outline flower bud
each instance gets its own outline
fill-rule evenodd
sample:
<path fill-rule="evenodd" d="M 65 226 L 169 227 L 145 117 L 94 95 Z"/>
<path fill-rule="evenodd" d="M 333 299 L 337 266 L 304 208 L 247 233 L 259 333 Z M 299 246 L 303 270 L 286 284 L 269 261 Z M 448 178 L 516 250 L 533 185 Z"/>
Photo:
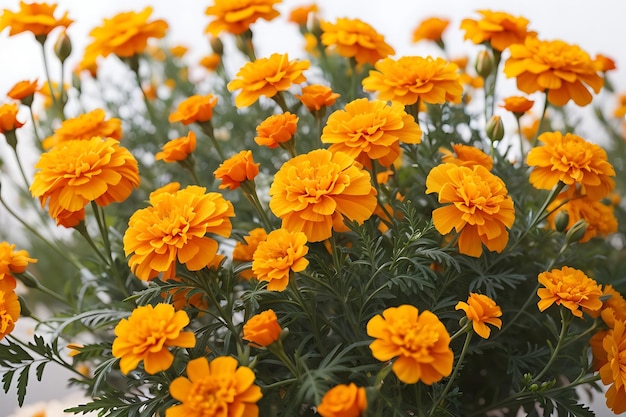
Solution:
<path fill-rule="evenodd" d="M 503 123 L 500 116 L 495 115 L 490 118 L 487 124 L 485 129 L 488 138 L 493 142 L 499 141 L 503 138 L 504 134 L 504 128 Z"/>
<path fill-rule="evenodd" d="M 71 41 L 65 30 L 61 32 L 54 45 L 54 51 L 56 55 L 62 63 L 71 55 L 72 50 L 72 46 Z"/>
<path fill-rule="evenodd" d="M 210 42 L 210 46 L 213 52 L 218 55 L 222 56 L 224 52 L 224 47 L 223 43 L 219 37 L 211 37 Z"/>
<path fill-rule="evenodd" d="M 580 219 L 567 231 L 566 236 L 566 240 L 568 244 L 570 243 L 577 242 L 582 239 L 589 225 L 589 223 L 583 219 Z"/>
<path fill-rule="evenodd" d="M 491 74 L 494 69 L 494 62 L 492 54 L 488 50 L 484 50 L 480 51 L 478 55 L 475 63 L 475 67 L 477 74 L 484 78 L 486 78 Z"/>
<path fill-rule="evenodd" d="M 559 232 L 561 232 L 565 231 L 569 223 L 569 214 L 565 211 L 560 211 L 556 214 L 554 222 L 555 229 Z"/>

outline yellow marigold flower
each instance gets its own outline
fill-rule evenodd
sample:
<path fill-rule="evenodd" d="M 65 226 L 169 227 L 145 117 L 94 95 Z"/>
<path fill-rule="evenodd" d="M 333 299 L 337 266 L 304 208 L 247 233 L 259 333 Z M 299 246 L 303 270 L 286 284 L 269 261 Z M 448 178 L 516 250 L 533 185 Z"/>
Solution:
<path fill-rule="evenodd" d="M 475 332 L 481 337 L 485 339 L 489 338 L 491 330 L 486 324 L 492 325 L 500 329 L 502 324 L 500 317 L 502 316 L 501 308 L 496 304 L 494 300 L 484 294 L 470 293 L 467 302 L 459 302 L 454 309 L 459 310 L 463 310 L 466 314 L 467 319 L 471 321 Z"/>
<path fill-rule="evenodd" d="M 18 105 L 14 103 L 0 105 L 0 134 L 4 134 L 12 131 L 23 126 L 25 124 L 17 120 L 18 109 Z"/>
<path fill-rule="evenodd" d="M 344 218 L 361 223 L 369 218 L 377 205 L 375 189 L 371 183 L 370 175 L 360 164 L 342 152 L 333 153 L 324 149 L 318 149 L 291 159 L 283 164 L 275 176 L 269 192 L 271 199 L 269 205 L 272 212 L 282 220 L 282 227 L 290 231 L 303 231 L 310 243 L 325 240 L 331 236 L 332 228 L 344 227 Z"/>
<path fill-rule="evenodd" d="M 76 117 L 64 120 L 59 127 L 55 129 L 53 134 L 42 141 L 42 147 L 47 150 L 60 143 L 72 140 L 88 140 L 95 136 L 120 140 L 122 137 L 122 131 L 121 120 L 117 118 L 111 118 L 106 121 L 106 115 L 103 109 L 96 109 Z"/>
<path fill-rule="evenodd" d="M 281 13 L 274 9 L 274 5 L 281 2 L 281 0 L 241 0 L 237 1 L 227 0 L 215 0 L 212 6 L 207 7 L 205 14 L 214 18 L 204 31 L 218 37 L 223 32 L 228 32 L 235 35 L 241 34 L 249 29 L 251 24 L 256 22 L 259 18 L 270 22 Z"/>
<path fill-rule="evenodd" d="M 235 99 L 235 103 L 237 107 L 244 107 L 249 106 L 258 100 L 262 96 L 269 98 L 273 97 L 279 92 L 287 90 L 293 85 L 307 81 L 302 72 L 309 68 L 310 64 L 309 60 L 295 60 L 289 61 L 288 54 L 282 54 L 274 53 L 268 58 L 262 58 L 245 64 L 236 75 L 235 79 L 228 83 L 227 87 L 229 91 L 242 90 Z"/>
<path fill-rule="evenodd" d="M 200 65 L 209 71 L 213 72 L 217 70 L 220 65 L 222 61 L 221 56 L 216 53 L 212 53 L 203 57 L 202 57 L 199 63 Z"/>
<path fill-rule="evenodd" d="M 290 231 L 282 228 L 273 231 L 268 234 L 266 240 L 258 243 L 257 248 L 253 255 L 252 270 L 256 278 L 260 281 L 268 281 L 267 289 L 271 291 L 282 291 L 287 287 L 290 278 L 291 272 L 300 272 L 307 268 L 309 262 L 305 257 L 308 252 L 307 239 L 304 233 L 297 231 Z"/>
<path fill-rule="evenodd" d="M 486 246 L 488 250 L 500 252 L 504 249 L 508 241 L 508 233 L 507 228 L 511 227 L 515 219 L 514 204 L 503 181 L 488 171 L 485 167 L 478 165 L 472 167 L 460 166 L 450 163 L 446 163 L 435 167 L 430 172 L 426 180 L 426 194 L 434 192 L 439 194 L 438 201 L 446 205 L 433 211 L 432 216 L 435 227 L 443 236 L 454 229 L 459 234 L 458 243 L 460 253 L 479 258 L 483 251 L 482 244 Z"/>
<path fill-rule="evenodd" d="M 367 407 L 366 389 L 362 387 L 357 387 L 354 383 L 337 385 L 326 392 L 322 398 L 321 402 L 317 407 L 317 412 L 323 417 L 358 417 L 362 416 Z"/>
<path fill-rule="evenodd" d="M 15 250 L 16 245 L 4 241 L 0 243 L 0 281 L 3 281 L 5 277 L 15 274 L 19 274 L 24 272 L 29 264 L 37 262 L 37 259 L 31 258 L 26 250 Z"/>
<path fill-rule="evenodd" d="M 207 194 L 205 188 L 197 186 L 189 186 L 176 192 L 161 192 L 150 197 L 151 206 L 137 211 L 129 218 L 129 226 L 124 235 L 123 241 L 126 256 L 132 255 L 128 261 L 132 271 L 142 280 L 150 280 L 161 272 L 165 281 L 175 276 L 177 260 L 191 271 L 199 270 L 211 264 L 217 254 L 218 243 L 206 234 L 211 233 L 226 237 L 230 235 L 232 225 L 229 218 L 234 216 L 234 209 L 231 203 L 223 198 L 222 194 L 211 192 Z"/>
<path fill-rule="evenodd" d="M 511 97 L 506 97 L 501 105 L 501 107 L 512 113 L 517 117 L 521 117 L 525 113 L 531 110 L 535 102 L 526 98 L 522 96 L 509 96 Z"/>
<path fill-rule="evenodd" d="M 253 255 L 257 248 L 259 243 L 267 239 L 267 233 L 264 228 L 255 228 L 250 231 L 248 235 L 243 237 L 244 242 L 238 241 L 235 244 L 232 254 L 233 261 L 246 262 L 251 262 L 253 259 Z M 248 280 L 255 276 L 251 268 L 240 272 L 241 277 Z"/>
<path fill-rule="evenodd" d="M 464 39 L 472 41 L 475 44 L 489 43 L 495 50 L 502 51 L 513 44 L 523 43 L 528 36 L 534 36 L 536 32 L 530 32 L 526 29 L 529 22 L 525 17 L 516 17 L 504 12 L 496 12 L 488 10 L 479 10 L 478 13 L 482 14 L 482 19 L 478 20 L 470 19 L 464 19 L 461 23 L 460 28 L 465 31 Z"/>
<path fill-rule="evenodd" d="M 321 137 L 322 142 L 331 144 L 329 151 L 334 152 L 342 152 L 366 166 L 370 165 L 371 160 L 377 160 L 381 165 L 386 167 L 392 165 L 401 154 L 400 142 L 415 144 L 421 143 L 422 133 L 421 129 L 412 116 L 406 113 L 403 105 L 397 102 L 389 104 L 385 101 L 362 98 L 348 103 L 343 110 L 338 110 L 330 115 L 323 130 Z"/>
<path fill-rule="evenodd" d="M 561 182 L 572 188 L 579 189 L 580 193 L 594 200 L 599 200 L 605 197 L 615 187 L 615 182 L 611 177 L 616 175 L 614 168 L 608 161 L 606 151 L 599 146 L 589 142 L 579 136 L 570 133 L 564 134 L 557 132 L 544 132 L 537 139 L 545 144 L 531 149 L 527 157 L 527 165 L 534 167 L 529 179 L 534 188 L 551 190 L 557 183 Z"/>
<path fill-rule="evenodd" d="M 493 166 L 493 159 L 488 155 L 476 147 L 462 144 L 452 144 L 454 154 L 449 150 L 444 148 L 440 148 L 439 151 L 442 155 L 442 163 L 452 163 L 456 165 L 471 167 L 478 165 L 485 167 L 487 170 L 491 170 Z"/>
<path fill-rule="evenodd" d="M 600 369 L 600 374 L 602 381 L 605 385 L 611 384 L 605 395 L 607 405 L 616 415 L 626 412 L 626 375 L 624 371 L 626 367 L 626 323 L 621 321 L 615 322 L 615 328 L 608 331 L 606 335 L 602 340 L 602 346 L 607 356 L 607 361 Z"/>
<path fill-rule="evenodd" d="M 564 212 L 568 214 L 568 222 L 565 231 L 570 230 L 570 228 L 580 220 L 584 219 L 588 225 L 583 236 L 579 241 L 581 243 L 589 241 L 592 237 L 605 237 L 618 231 L 618 222 L 615 216 L 613 206 L 605 204 L 601 201 L 591 199 L 586 196 L 566 199 L 564 198 L 558 198 L 548 206 L 547 212 L 551 213 L 547 219 L 549 226 L 555 230 L 555 221 L 556 217 L 559 213 Z"/>
<path fill-rule="evenodd" d="M 47 202 L 50 215 L 55 219 L 64 210 L 76 212 L 92 201 L 101 206 L 105 206 L 113 202 L 120 202 L 126 199 L 139 184 L 140 180 L 137 161 L 127 149 L 120 146 L 117 140 L 110 138 L 94 137 L 88 140 L 72 140 L 63 142 L 42 155 L 35 166 L 38 170 L 35 174 L 30 189 L 32 196 L 39 198 L 43 207 Z"/>
<path fill-rule="evenodd" d="M 38 90 L 38 80 L 24 80 L 18 82 L 11 88 L 7 94 L 8 97 L 17 100 L 22 101 L 23 104 L 30 105 L 32 101 L 34 95 Z"/>
<path fill-rule="evenodd" d="M 155 160 L 162 160 L 168 163 L 182 161 L 188 158 L 196 149 L 196 136 L 194 132 L 190 131 L 187 136 L 186 136 L 171 140 L 162 146 L 162 150 L 155 155 Z"/>
<path fill-rule="evenodd" d="M 375 70 L 371 70 L 366 78 L 361 82 L 365 91 L 376 92 L 378 99 L 396 101 L 404 105 L 416 104 L 419 100 L 426 103 L 441 104 L 446 102 L 461 103 L 463 88 L 460 82 L 459 69 L 457 65 L 440 58 L 412 56 L 404 56 L 398 59 L 386 58 L 375 64 Z"/>
<path fill-rule="evenodd" d="M 35 36 L 47 36 L 51 31 L 57 27 L 67 27 L 74 21 L 68 18 L 68 12 L 66 12 L 58 19 L 53 16 L 58 4 L 38 3 L 27 3 L 20 0 L 20 7 L 19 11 L 15 12 L 5 9 L 0 17 L 0 32 L 9 26 L 10 29 L 9 36 L 11 36 L 25 32 L 30 32 Z"/>
<path fill-rule="evenodd" d="M 539 92 L 547 92 L 548 101 L 553 105 L 562 106 L 572 99 L 579 107 L 589 104 L 593 98 L 588 88 L 590 88 L 597 94 L 604 84 L 604 80 L 598 73 L 593 61 L 588 54 L 576 45 L 571 45 L 559 40 L 551 41 L 545 41 L 532 37 L 527 37 L 524 44 L 510 45 L 510 57 L 506 60 L 503 71 L 508 78 L 516 77 L 517 88 L 528 94 Z"/>
<path fill-rule="evenodd" d="M 288 21 L 295 23 L 301 26 L 306 26 L 309 20 L 309 16 L 313 15 L 319 11 L 319 7 L 314 3 L 308 5 L 300 6 L 292 9 L 288 17 Z"/>
<path fill-rule="evenodd" d="M 209 363 L 205 357 L 190 360 L 186 368 L 188 377 L 179 377 L 172 381 L 169 388 L 171 396 L 182 403 L 168 408 L 165 413 L 165 417 L 200 417 L 211 416 L 232 417 L 257 417 L 259 413 L 257 403 L 262 397 L 261 388 L 254 384 L 255 374 L 250 368 L 243 366 L 238 367 L 237 359 L 229 356 L 222 356 L 214 359 Z"/>
<path fill-rule="evenodd" d="M 321 21 L 321 27 L 322 31 L 321 40 L 322 44 L 329 48 L 336 50 L 339 55 L 348 58 L 354 58 L 358 64 L 363 64 L 367 63 L 372 64 L 385 57 L 395 54 L 395 50 L 385 42 L 384 36 L 380 34 L 370 25 L 358 19 L 338 18 L 334 24 L 326 21 Z"/>
<path fill-rule="evenodd" d="M 539 310 L 543 312 L 545 310 L 553 304 L 562 305 L 570 310 L 574 316 L 581 318 L 583 315 L 580 307 L 593 311 L 599 310 L 602 306 L 602 302 L 600 299 L 602 292 L 601 286 L 594 280 L 588 277 L 583 271 L 565 266 L 563 268 L 550 271 L 543 272 L 538 275 L 538 280 L 544 287 L 537 290 L 537 294 L 540 298 L 538 305 Z"/>
<path fill-rule="evenodd" d="M 231 190 L 239 188 L 242 183 L 246 181 L 253 181 L 259 172 L 259 164 L 254 162 L 251 150 L 245 150 L 234 155 L 223 162 L 214 172 L 214 176 L 221 181 L 219 189 L 227 188 Z"/>
<path fill-rule="evenodd" d="M 270 116 L 260 123 L 256 129 L 257 135 L 254 139 L 257 144 L 261 146 L 266 146 L 270 148 L 275 148 L 284 143 L 290 141 L 296 132 L 299 119 L 296 115 L 289 112 Z"/>
<path fill-rule="evenodd" d="M 147 305 L 135 308 L 128 319 L 123 319 L 115 326 L 115 333 L 116 337 L 113 342 L 112 351 L 113 356 L 120 359 L 120 369 L 122 373 L 127 374 L 138 366 L 139 362 L 143 360 L 145 372 L 152 374 L 169 369 L 175 356 L 166 348 L 173 347 L 192 348 L 197 343 L 193 332 L 185 332 L 181 330 L 189 324 L 189 317 L 185 311 L 176 311 L 172 305 L 161 303 L 155 306 Z"/>
<path fill-rule="evenodd" d="M 302 95 L 295 95 L 307 108 L 312 113 L 318 112 L 324 108 L 332 106 L 341 95 L 337 93 L 334 93 L 330 87 L 318 84 L 312 84 L 302 88 Z"/>
<path fill-rule="evenodd" d="M 20 315 L 21 309 L 17 294 L 13 291 L 14 285 L 13 285 L 5 279 L 0 279 L 0 340 L 12 332 Z"/>
<path fill-rule="evenodd" d="M 266 347 L 279 340 L 282 329 L 275 313 L 272 309 L 268 309 L 250 318 L 243 326 L 243 339 L 254 345 L 262 347 Z"/>
<path fill-rule="evenodd" d="M 218 101 L 218 97 L 211 94 L 209 94 L 204 96 L 196 95 L 189 97 L 181 102 L 173 113 L 171 113 L 168 119 L 169 123 L 180 122 L 185 125 L 210 121 L 213 115 L 213 110 Z"/>
<path fill-rule="evenodd" d="M 425 40 L 441 43 L 443 33 L 450 23 L 449 19 L 447 19 L 436 17 L 430 17 L 422 20 L 412 34 L 412 41 L 415 43 Z"/>
<path fill-rule="evenodd" d="M 411 305 L 400 305 L 402 306 L 388 308 L 380 315 L 373 316 L 367 324 L 367 334 L 376 339 L 369 346 L 374 357 L 381 361 L 388 361 L 396 358 L 391 368 L 400 381 L 409 384 L 420 382 L 430 385 L 451 374 L 453 365 L 454 355 L 449 346 L 451 336 L 436 315 L 429 311 L 424 311 L 420 314 L 417 308 Z"/>

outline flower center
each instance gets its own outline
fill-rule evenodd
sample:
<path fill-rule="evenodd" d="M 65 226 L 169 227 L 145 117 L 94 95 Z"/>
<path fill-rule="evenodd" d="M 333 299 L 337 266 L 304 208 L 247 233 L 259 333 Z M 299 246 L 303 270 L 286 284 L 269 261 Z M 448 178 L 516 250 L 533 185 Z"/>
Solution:
<path fill-rule="evenodd" d="M 236 391 L 232 379 L 221 376 L 210 376 L 198 381 L 194 381 L 185 403 L 201 417 L 211 417 L 215 416 L 228 415 L 228 406 L 235 401 Z"/>

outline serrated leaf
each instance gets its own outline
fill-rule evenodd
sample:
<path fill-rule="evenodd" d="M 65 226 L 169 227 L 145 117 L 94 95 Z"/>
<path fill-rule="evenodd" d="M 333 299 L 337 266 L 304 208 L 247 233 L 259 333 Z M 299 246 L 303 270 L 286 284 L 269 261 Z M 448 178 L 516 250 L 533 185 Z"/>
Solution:
<path fill-rule="evenodd" d="M 29 378 L 30 364 L 27 364 L 22 370 L 18 378 L 17 390 L 18 398 L 18 404 L 20 407 L 23 405 L 26 393 Z"/>
<path fill-rule="evenodd" d="M 2 377 L 4 393 L 8 393 L 15 372 L 15 370 L 9 370 L 5 372 L 4 373 Z"/>
<path fill-rule="evenodd" d="M 43 362 L 39 364 L 36 369 L 36 376 L 38 381 L 41 381 L 45 367 L 47 364 L 47 362 Z"/>

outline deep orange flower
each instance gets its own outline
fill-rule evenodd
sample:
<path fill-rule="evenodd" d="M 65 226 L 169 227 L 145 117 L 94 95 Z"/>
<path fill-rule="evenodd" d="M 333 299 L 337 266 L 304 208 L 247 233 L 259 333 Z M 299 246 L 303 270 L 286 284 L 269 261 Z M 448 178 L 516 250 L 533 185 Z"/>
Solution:
<path fill-rule="evenodd" d="M 504 12 L 495 12 L 488 10 L 479 10 L 478 13 L 482 14 L 482 19 L 478 20 L 470 19 L 464 19 L 461 23 L 460 28 L 465 31 L 464 39 L 469 40 L 476 44 L 489 43 L 495 50 L 502 51 L 513 44 L 523 43 L 527 37 L 535 35 L 535 32 L 530 32 L 527 30 L 528 20 L 522 17 L 516 17 Z"/>
<path fill-rule="evenodd" d="M 106 115 L 104 109 L 97 109 L 80 115 L 74 118 L 64 120 L 59 127 L 55 129 L 53 134 L 42 141 L 42 147 L 47 150 L 60 143 L 72 140 L 88 140 L 95 136 L 99 136 L 105 138 L 112 138 L 118 140 L 122 139 L 122 131 L 121 120 L 117 118 L 111 118 L 106 121 Z"/>
<path fill-rule="evenodd" d="M 485 339 L 489 338 L 491 330 L 486 324 L 489 324 L 500 329 L 502 324 L 500 317 L 502 316 L 501 308 L 496 304 L 494 300 L 484 294 L 470 293 L 467 302 L 459 302 L 454 309 L 459 310 L 463 310 L 466 314 L 467 319 L 471 321 L 475 332 L 481 337 Z"/>
<path fill-rule="evenodd" d="M 196 95 L 189 97 L 181 102 L 173 113 L 171 113 L 168 119 L 169 123 L 180 122 L 186 125 L 198 122 L 199 123 L 211 120 L 213 114 L 213 110 L 218 101 L 218 97 L 211 94 L 209 94 L 204 96 Z"/>
<path fill-rule="evenodd" d="M 232 254 L 233 261 L 246 262 L 251 262 L 253 259 L 253 255 L 257 248 L 259 243 L 267 239 L 267 233 L 264 228 L 255 228 L 250 231 L 248 235 L 243 237 L 244 242 L 238 241 L 236 242 Z M 251 268 L 240 272 L 241 277 L 247 280 L 251 279 L 254 275 Z"/>
<path fill-rule="evenodd" d="M 319 11 L 318 6 L 314 3 L 312 4 L 297 7 L 291 10 L 288 17 L 288 21 L 295 23 L 301 26 L 306 26 L 309 20 L 309 16 L 313 15 Z"/>
<path fill-rule="evenodd" d="M 404 105 L 416 104 L 419 100 L 426 103 L 441 104 L 446 102 L 461 103 L 463 88 L 460 82 L 459 69 L 457 65 L 440 58 L 412 56 L 403 56 L 398 59 L 386 58 L 375 64 L 375 70 L 371 70 L 366 78 L 361 82 L 365 91 L 376 92 L 379 99 L 396 101 Z"/>
<path fill-rule="evenodd" d="M 4 277 L 10 277 L 14 274 L 19 274 L 24 272 L 29 264 L 37 262 L 37 259 L 31 258 L 26 250 L 15 250 L 16 245 L 4 241 L 0 243 L 0 281 L 4 281 Z M 7 283 L 9 281 L 15 284 L 15 281 L 11 279 L 7 279 Z"/>
<path fill-rule="evenodd" d="M 593 311 L 601 310 L 602 302 L 600 299 L 602 292 L 601 286 L 594 280 L 588 277 L 583 271 L 565 266 L 563 268 L 539 273 L 538 280 L 544 287 L 537 290 L 537 294 L 540 298 L 538 305 L 539 310 L 543 312 L 545 310 L 553 304 L 562 305 L 570 310 L 575 317 L 583 318 L 581 307 Z"/>
<path fill-rule="evenodd" d="M 53 17 L 58 4 L 38 3 L 27 3 L 20 0 L 20 8 L 18 12 L 13 12 L 5 8 L 0 18 L 0 32 L 8 27 L 10 28 L 9 37 L 24 32 L 30 32 L 35 36 L 47 36 L 51 31 L 57 27 L 67 27 L 74 21 L 68 18 L 68 12 L 65 12 L 60 19 Z"/>
<path fill-rule="evenodd" d="M 63 142 L 42 155 L 35 166 L 39 170 L 35 173 L 30 190 L 33 197 L 39 198 L 43 207 L 47 202 L 50 215 L 55 219 L 64 210 L 72 212 L 79 211 L 92 200 L 102 207 L 114 202 L 120 202 L 126 199 L 139 184 L 140 180 L 137 161 L 127 149 L 120 146 L 117 140 L 110 138 L 94 137 L 88 140 L 72 140 Z"/>
<path fill-rule="evenodd" d="M 579 136 L 569 133 L 564 134 L 557 132 L 544 132 L 537 139 L 545 144 L 531 149 L 527 157 L 527 164 L 536 168 L 531 172 L 529 180 L 534 187 L 540 189 L 551 189 L 560 182 L 564 183 L 571 188 L 575 188 L 583 195 L 595 200 L 599 200 L 605 197 L 615 186 L 615 182 L 611 177 L 616 175 L 614 168 L 608 161 L 606 152 L 598 145 L 589 142 Z"/>
<path fill-rule="evenodd" d="M 191 348 L 195 346 L 196 340 L 193 332 L 185 332 L 181 330 L 189 324 L 189 317 L 185 311 L 176 311 L 172 305 L 160 303 L 155 306 L 149 305 L 136 307 L 131 314 L 128 319 L 123 319 L 115 326 L 115 333 L 116 337 L 113 342 L 112 351 L 113 356 L 120 359 L 120 369 L 122 373 L 127 374 L 138 366 L 139 362 L 143 361 L 145 371 L 151 375 L 168 369 L 173 364 L 174 356 L 167 347 L 174 347 Z"/>
<path fill-rule="evenodd" d="M 501 107 L 512 113 L 517 117 L 519 117 L 530 110 L 534 106 L 534 101 L 528 99 L 522 96 L 511 96 L 505 98 Z"/>
<path fill-rule="evenodd" d="M 309 262 L 305 257 L 308 252 L 307 239 L 304 233 L 297 231 L 292 232 L 282 228 L 273 231 L 268 234 L 266 240 L 258 243 L 257 248 L 253 254 L 252 269 L 254 274 L 259 281 L 268 281 L 267 289 L 271 291 L 282 291 L 287 287 L 290 278 L 291 272 L 300 272 L 307 268 Z"/>
<path fill-rule="evenodd" d="M 621 293 L 614 289 L 612 285 L 608 284 L 603 286 L 603 289 L 601 299 L 603 302 L 601 309 L 593 311 L 585 309 L 583 310 L 593 318 L 601 317 L 605 324 L 610 328 L 614 328 L 616 322 L 626 322 L 626 300 Z"/>
<path fill-rule="evenodd" d="M 309 68 L 310 64 L 309 60 L 295 60 L 289 61 L 288 54 L 280 54 L 274 53 L 268 58 L 259 59 L 245 64 L 236 75 L 236 78 L 227 85 L 228 91 L 242 90 L 236 98 L 235 103 L 237 107 L 244 107 L 249 106 L 258 100 L 262 96 L 269 98 L 273 97 L 278 93 L 289 89 L 293 85 L 307 81 L 302 72 Z"/>
<path fill-rule="evenodd" d="M 171 396 L 182 403 L 168 408 L 165 413 L 165 417 L 202 417 L 211 416 L 232 417 L 258 417 L 259 411 L 256 403 L 262 398 L 261 388 L 254 384 L 255 374 L 250 368 L 243 366 L 238 367 L 237 359 L 229 356 L 222 356 L 214 359 L 209 363 L 205 357 L 190 360 L 187 366 L 187 377 L 182 376 L 173 380 L 169 388 Z"/>
<path fill-rule="evenodd" d="M 302 88 L 302 95 L 295 95 L 307 108 L 311 113 L 315 113 L 325 108 L 333 105 L 340 96 L 338 93 L 334 93 L 330 87 L 318 84 L 312 84 Z"/>
<path fill-rule="evenodd" d="M 123 239 L 126 257 L 132 254 L 128 261 L 132 271 L 140 280 L 151 280 L 162 271 L 164 280 L 174 277 L 176 272 L 176 260 L 194 272 L 211 264 L 217 255 L 218 243 L 206 234 L 211 233 L 226 237 L 230 235 L 232 227 L 229 217 L 234 217 L 234 207 L 218 193 L 207 193 L 205 188 L 197 186 L 189 186 L 173 193 L 163 192 L 151 196 L 151 206 L 137 211 L 130 217 L 129 224 Z"/>
<path fill-rule="evenodd" d="M 162 151 L 155 154 L 155 160 L 162 160 L 168 163 L 182 161 L 188 158 L 196 149 L 196 136 L 194 132 L 190 131 L 187 136 L 186 136 L 171 140 L 163 145 Z"/>
<path fill-rule="evenodd" d="M 600 369 L 600 374 L 602 381 L 605 385 L 611 384 L 606 393 L 606 404 L 616 415 L 626 412 L 626 339 L 625 322 L 619 321 L 615 323 L 615 328 L 608 331 L 602 342 L 602 346 L 607 355 L 606 363 Z"/>
<path fill-rule="evenodd" d="M 337 385 L 326 392 L 322 398 L 321 402 L 317 407 L 317 412 L 323 417 L 358 417 L 362 416 L 367 407 L 366 389 L 362 387 L 357 387 L 354 383 Z"/>
<path fill-rule="evenodd" d="M 527 37 L 524 44 L 515 44 L 510 47 L 510 57 L 506 60 L 503 71 L 508 78 L 516 77 L 518 89 L 528 94 L 536 92 L 547 92 L 548 101 L 553 105 L 562 106 L 572 99 L 579 107 L 589 104 L 593 98 L 588 88 L 590 88 L 597 94 L 604 84 L 604 80 L 598 73 L 594 62 L 588 54 L 576 45 L 571 45 L 559 40 L 551 41 L 545 41 L 532 37 Z"/>
<path fill-rule="evenodd" d="M 586 221 L 588 225 L 583 236 L 579 241 L 581 243 L 589 241 L 592 237 L 605 237 L 618 231 L 618 222 L 615 216 L 613 206 L 605 204 L 601 201 L 591 199 L 585 196 L 568 199 L 566 203 L 564 198 L 558 198 L 549 205 L 546 211 L 550 213 L 547 219 L 548 223 L 552 229 L 555 229 L 555 221 L 556 217 L 559 213 L 564 212 L 568 214 L 568 222 L 565 231 L 570 230 L 572 226 L 582 219 Z"/>
<path fill-rule="evenodd" d="M 421 143 L 422 132 L 414 118 L 406 113 L 403 105 L 396 102 L 390 104 L 381 100 L 369 100 L 365 97 L 348 103 L 343 110 L 338 110 L 330 115 L 324 128 L 321 137 L 322 142 L 331 144 L 329 151 L 334 152 L 343 152 L 368 167 L 372 160 L 376 160 L 385 167 L 392 165 L 401 154 L 400 142 L 414 144 Z"/>
<path fill-rule="evenodd" d="M 214 18 L 204 31 L 218 37 L 223 32 L 228 32 L 235 35 L 241 34 L 248 30 L 251 24 L 255 23 L 259 19 L 270 21 L 281 14 L 273 7 L 282 0 L 241 0 L 237 1 L 227 0 L 215 0 L 212 6 L 207 7 L 205 14 Z"/>
<path fill-rule="evenodd" d="M 367 63 L 372 64 L 385 57 L 395 54 L 395 50 L 385 42 L 384 36 L 380 34 L 370 25 L 358 19 L 338 18 L 335 23 L 324 21 L 320 22 L 322 31 L 321 40 L 322 44 L 329 48 L 336 50 L 339 55 L 348 58 L 354 58 L 358 64 L 363 64 Z"/>
<path fill-rule="evenodd" d="M 275 313 L 271 308 L 251 317 L 243 326 L 243 339 L 254 345 L 262 347 L 266 347 L 279 340 L 282 329 Z"/>
<path fill-rule="evenodd" d="M 245 150 L 234 155 L 223 162 L 214 172 L 214 176 L 221 181 L 218 189 L 223 189 L 227 188 L 231 190 L 237 189 L 244 181 L 253 181 L 259 172 L 259 164 L 254 162 L 251 150 Z"/>
<path fill-rule="evenodd" d="M 476 147 L 462 144 L 452 144 L 454 154 L 449 150 L 444 148 L 440 148 L 439 151 L 442 155 L 441 159 L 443 163 L 452 163 L 456 165 L 471 167 L 478 165 L 485 167 L 487 170 L 491 170 L 493 166 L 493 159 L 488 155 Z"/>
<path fill-rule="evenodd" d="M 358 163 L 344 153 L 333 153 L 324 149 L 318 149 L 303 155 L 299 155 L 284 163 L 274 177 L 274 181 L 269 192 L 271 199 L 269 205 L 272 212 L 282 220 L 282 227 L 290 231 L 303 231 L 310 242 L 322 241 L 330 237 L 333 228 L 344 227 L 344 218 L 361 223 L 370 217 L 376 206 L 376 191 L 372 185 L 369 173 Z"/>
<path fill-rule="evenodd" d="M 374 357 L 381 361 L 388 361 L 396 358 L 391 368 L 400 381 L 409 384 L 413 384 L 419 381 L 431 385 L 452 373 L 454 354 L 449 346 L 450 336 L 445 327 L 435 314 L 429 311 L 424 311 L 420 314 L 417 308 L 411 305 L 400 305 L 402 306 L 388 308 L 380 315 L 373 316 L 367 324 L 367 334 L 376 339 L 369 346 Z"/>
<path fill-rule="evenodd" d="M 5 279 L 0 279 L 0 340 L 12 332 L 20 315 L 21 309 L 18 297 L 14 290 L 14 284 Z"/>
<path fill-rule="evenodd" d="M 446 205 L 433 211 L 432 216 L 435 227 L 441 234 L 445 235 L 454 229 L 459 234 L 458 243 L 460 253 L 475 257 L 479 257 L 483 252 L 482 243 L 491 251 L 501 252 L 505 247 L 508 241 L 508 233 L 507 228 L 511 227 L 515 219 L 514 204 L 503 181 L 488 171 L 485 167 L 478 165 L 471 167 L 460 166 L 450 163 L 446 163 L 435 167 L 430 172 L 426 180 L 426 193 L 438 192 L 438 201 Z"/>
<path fill-rule="evenodd" d="M 220 55 L 216 53 L 212 53 L 205 56 L 200 59 L 199 64 L 207 70 L 212 72 L 216 71 L 219 67 L 222 61 L 222 59 Z"/>
<path fill-rule="evenodd" d="M 0 105 L 0 134 L 4 134 L 12 131 L 23 126 L 25 124 L 17 120 L 18 109 L 18 105 L 14 103 L 9 103 Z"/>
<path fill-rule="evenodd" d="M 15 100 L 21 100 L 24 104 L 29 105 L 32 101 L 34 95 L 38 90 L 38 80 L 24 80 L 18 82 L 11 88 L 7 94 L 7 96 Z"/>
<path fill-rule="evenodd" d="M 281 114 L 271 115 L 259 124 L 256 129 L 257 135 L 254 139 L 257 144 L 261 146 L 266 146 L 270 148 L 276 148 L 281 144 L 290 141 L 296 132 L 299 119 L 296 115 L 289 112 L 286 112 Z"/>
<path fill-rule="evenodd" d="M 412 34 L 412 41 L 415 43 L 425 40 L 432 41 L 439 43 L 441 42 L 443 33 L 450 23 L 449 19 L 444 19 L 437 17 L 430 17 L 422 20 Z"/>
<path fill-rule="evenodd" d="M 177 310 L 182 310 L 190 307 L 203 310 L 207 309 L 209 305 L 208 299 L 205 293 L 197 290 L 197 288 L 189 286 L 179 277 L 175 276 L 167 281 L 171 283 L 180 283 L 180 285 L 169 289 L 168 291 L 161 294 L 161 298 L 171 298 L 170 304 Z M 215 263 L 208 266 L 211 267 L 219 265 L 223 258 L 219 256 L 216 256 Z M 198 314 L 203 314 L 203 312 L 198 312 Z"/>
<path fill-rule="evenodd" d="M 602 54 L 596 54 L 594 59 L 594 63 L 598 71 L 605 72 L 617 69 L 615 61 L 611 58 Z"/>
<path fill-rule="evenodd" d="M 626 93 L 624 94 L 619 94 L 617 97 L 618 102 L 617 106 L 614 111 L 613 114 L 615 117 L 620 118 L 626 116 Z"/>

